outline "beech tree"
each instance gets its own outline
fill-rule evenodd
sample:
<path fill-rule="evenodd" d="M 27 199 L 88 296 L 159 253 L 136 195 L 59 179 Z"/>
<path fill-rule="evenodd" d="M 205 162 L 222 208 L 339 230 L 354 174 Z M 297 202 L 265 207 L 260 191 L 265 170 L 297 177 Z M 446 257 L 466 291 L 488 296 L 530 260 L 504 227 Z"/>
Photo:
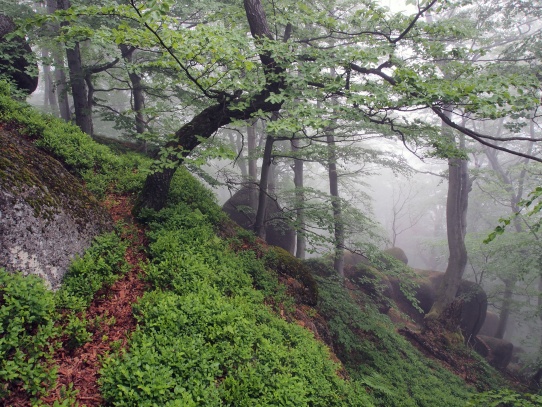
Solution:
<path fill-rule="evenodd" d="M 162 150 L 134 208 L 136 212 L 144 208 L 159 210 L 165 206 L 170 182 L 175 170 L 195 148 L 224 126 L 287 110 L 273 125 L 285 129 L 297 138 L 302 138 L 307 128 L 317 133 L 335 123 L 342 125 L 356 123 L 359 127 L 394 134 L 411 150 L 423 147 L 442 157 L 450 157 L 448 137 L 440 133 L 437 127 L 412 117 L 411 112 L 430 113 L 451 129 L 486 146 L 514 154 L 525 155 L 485 134 L 464 126 L 458 110 L 472 118 L 494 118 L 536 106 L 539 81 L 535 76 L 523 73 L 497 71 L 489 61 L 478 62 L 473 55 L 482 53 L 483 49 L 455 40 L 472 34 L 471 26 L 452 19 L 445 19 L 429 24 L 423 18 L 427 12 L 446 13 L 447 3 L 434 0 L 416 2 L 412 14 L 394 13 L 372 1 L 313 2 L 309 7 L 305 2 L 278 1 L 264 4 L 259 0 L 244 0 L 242 6 L 235 2 L 209 3 L 205 23 L 190 24 L 180 23 L 169 14 L 174 4 L 172 0 L 131 1 L 126 5 L 81 7 L 66 15 L 73 20 L 82 15 L 115 16 L 120 23 L 116 29 L 96 30 L 95 35 L 105 40 L 133 47 L 153 48 L 161 52 L 157 65 L 177 70 L 179 84 L 198 99 L 182 124 Z M 448 73 L 443 76 L 439 66 L 444 62 Z M 506 141 L 522 139 L 514 136 Z"/>

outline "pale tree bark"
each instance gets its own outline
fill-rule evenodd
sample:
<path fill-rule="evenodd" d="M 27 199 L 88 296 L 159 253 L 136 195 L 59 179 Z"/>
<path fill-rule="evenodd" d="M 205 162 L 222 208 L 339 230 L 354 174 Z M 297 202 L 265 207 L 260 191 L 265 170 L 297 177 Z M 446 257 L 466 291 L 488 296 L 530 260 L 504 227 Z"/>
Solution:
<path fill-rule="evenodd" d="M 291 148 L 294 155 L 294 162 L 293 166 L 294 178 L 295 196 L 296 224 L 297 228 L 296 239 L 296 258 L 305 259 L 306 245 L 306 239 L 303 231 L 305 226 L 304 209 L 304 199 L 305 201 L 304 192 L 304 161 L 296 157 L 299 150 L 299 139 L 292 139 L 291 144 Z"/>
<path fill-rule="evenodd" d="M 258 201 L 258 190 L 256 185 L 258 176 L 257 162 L 256 147 L 257 140 L 256 133 L 256 120 L 249 120 L 247 127 L 247 137 L 248 159 L 248 174 L 249 196 L 249 200 L 251 208 L 256 208 Z"/>
<path fill-rule="evenodd" d="M 468 206 L 468 194 L 472 186 L 472 182 L 468 176 L 467 160 L 459 158 L 449 158 L 448 163 L 449 175 L 446 218 L 449 258 L 447 268 L 444 274 L 443 280 L 437 292 L 436 299 L 430 311 L 426 316 L 427 321 L 437 320 L 454 300 L 467 263 L 467 252 L 465 244 L 466 225 L 466 218 Z M 451 140 L 455 140 L 452 129 L 442 123 L 442 133 Z M 464 136 L 460 136 L 459 148 L 464 151 Z M 452 116 L 449 105 L 445 110 L 448 117 Z"/>
<path fill-rule="evenodd" d="M 517 213 L 519 210 L 519 203 L 523 197 L 525 180 L 527 173 L 526 167 L 529 162 L 528 158 L 521 159 L 520 163 L 523 167 L 517 179 L 513 180 L 502 165 L 498 158 L 497 151 L 493 149 L 486 147 L 484 151 L 493 170 L 497 175 L 509 197 L 509 207 L 512 213 Z M 505 335 L 509 319 L 512 309 L 514 290 L 516 284 L 518 280 L 517 276 L 511 275 L 506 278 L 502 279 L 504 286 L 503 297 L 499 317 L 499 323 L 495 337 L 502 339 Z M 519 217 L 514 217 L 513 222 L 514 228 L 516 233 L 522 233 L 524 230 Z M 530 137 L 535 139 L 535 133 L 533 120 L 534 116 L 534 111 L 531 115 L 530 132 Z M 531 142 L 526 153 L 531 156 L 535 142 Z M 502 119 L 499 126 L 498 135 L 501 135 L 504 127 Z M 517 184 L 517 191 L 513 188 Z"/>
<path fill-rule="evenodd" d="M 71 111 L 69 103 L 67 80 L 66 75 L 64 69 L 64 61 L 56 52 L 53 56 L 55 63 L 55 70 L 54 72 L 56 93 L 60 116 L 64 121 L 69 122 L 71 119 Z"/>
<path fill-rule="evenodd" d="M 340 200 L 338 183 L 339 177 L 337 170 L 337 165 L 336 144 L 334 135 L 331 129 L 326 136 L 328 152 L 328 173 L 333 217 L 334 231 L 334 268 L 338 275 L 344 278 L 344 245 L 345 241 L 341 202 Z"/>
<path fill-rule="evenodd" d="M 55 95 L 53 72 L 50 65 L 47 63 L 43 63 L 42 68 L 43 72 L 44 84 L 44 105 L 50 112 L 56 116 L 60 115 L 57 102 Z M 43 47 L 42 52 L 42 58 L 45 62 L 49 59 L 50 55 L 49 51 Z"/>
<path fill-rule="evenodd" d="M 272 94 L 279 94 L 285 86 L 283 75 L 285 69 L 278 65 L 272 56 L 268 53 L 262 52 L 259 57 L 268 78 L 265 88 L 259 93 L 250 98 L 250 104 L 236 94 L 226 96 L 217 101 L 217 103 L 205 109 L 194 117 L 191 121 L 179 129 L 175 135 L 175 140 L 165 145 L 182 152 L 180 159 L 177 153 L 168 158 L 179 166 L 190 152 L 199 145 L 202 139 L 209 138 L 220 128 L 230 123 L 234 120 L 247 120 L 258 111 L 269 112 L 279 111 L 283 102 L 270 102 L 268 97 Z M 174 170 L 159 168 L 147 177 L 142 191 L 133 209 L 136 214 L 144 207 L 156 210 L 162 209 L 165 205 L 167 200 L 167 194 Z M 244 0 L 244 6 L 252 37 L 257 41 L 263 37 L 273 39 L 262 5 L 260 0 Z M 236 107 L 240 101 L 244 101 L 242 110 Z"/>

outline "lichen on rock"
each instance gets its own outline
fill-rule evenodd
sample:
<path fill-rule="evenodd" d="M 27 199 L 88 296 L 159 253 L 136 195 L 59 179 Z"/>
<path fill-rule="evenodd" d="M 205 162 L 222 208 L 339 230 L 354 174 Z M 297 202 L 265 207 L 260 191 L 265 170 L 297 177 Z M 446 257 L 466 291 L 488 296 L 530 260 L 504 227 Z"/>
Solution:
<path fill-rule="evenodd" d="M 93 237 L 111 228 L 110 217 L 93 196 L 86 191 L 82 184 L 57 161 L 39 150 L 30 142 L 0 127 L 0 227 L 0 267 L 4 267 L 9 271 L 19 270 L 26 274 L 35 274 L 43 277 L 51 289 L 57 289 L 71 259 L 76 255 L 81 254 L 90 244 Z"/>

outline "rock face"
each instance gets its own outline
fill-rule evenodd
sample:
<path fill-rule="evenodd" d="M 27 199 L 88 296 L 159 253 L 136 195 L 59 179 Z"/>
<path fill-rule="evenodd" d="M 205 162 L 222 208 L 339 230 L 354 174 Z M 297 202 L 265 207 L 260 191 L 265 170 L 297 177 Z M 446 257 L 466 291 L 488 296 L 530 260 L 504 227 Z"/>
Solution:
<path fill-rule="evenodd" d="M 498 369 L 504 370 L 509 364 L 512 358 L 514 347 L 512 343 L 505 340 L 482 335 L 478 335 L 474 348 L 478 353 L 486 358 L 491 365 Z"/>
<path fill-rule="evenodd" d="M 15 37 L 9 40 L 4 39 L 6 35 L 14 31 L 16 27 L 12 20 L 7 16 L 0 14 L 0 54 L 9 55 L 9 58 L 5 57 L 0 57 L 0 76 L 5 75 L 15 83 L 20 90 L 24 90 L 30 93 L 36 90 L 38 83 L 38 68 L 36 63 L 29 62 L 32 58 L 33 54 L 32 50 L 24 38 L 19 37 Z M 27 72 L 30 70 L 34 71 L 36 75 L 31 75 Z"/>
<path fill-rule="evenodd" d="M 111 221 L 108 214 L 71 174 L 57 161 L 34 147 L 32 143 L 2 129 L 0 124 L 0 266 L 9 271 L 21 271 L 25 274 L 35 274 L 43 277 L 52 289 L 57 289 L 70 261 L 77 254 L 81 254 L 90 244 L 94 236 L 111 228 Z"/>
<path fill-rule="evenodd" d="M 277 202 L 269 197 L 267 197 L 267 208 L 265 216 L 265 220 L 266 240 L 268 244 L 280 247 L 293 254 L 295 247 L 295 232 L 283 219 L 282 211 Z M 251 206 L 250 193 L 257 193 L 257 191 L 248 187 L 243 187 L 238 191 L 224 204 L 222 209 L 227 213 L 232 220 L 245 229 L 250 230 L 254 224 L 257 207 Z"/>
<path fill-rule="evenodd" d="M 494 337 L 497 331 L 500 320 L 499 315 L 489 310 L 486 314 L 485 320 L 478 334 L 486 336 Z"/>
<path fill-rule="evenodd" d="M 392 298 L 401 311 L 405 313 L 418 323 L 422 324 L 424 316 L 429 312 L 436 298 L 437 291 L 442 281 L 443 273 L 434 271 L 416 270 L 418 287 L 414 291 L 414 295 L 418 302 L 423 314 L 417 311 L 401 290 L 400 286 L 400 282 L 398 278 L 390 278 Z M 465 340 L 468 342 L 474 340 L 484 322 L 485 316 L 487 309 L 487 295 L 478 285 L 470 281 L 462 280 L 456 297 L 462 300 L 461 303 L 460 327 Z"/>

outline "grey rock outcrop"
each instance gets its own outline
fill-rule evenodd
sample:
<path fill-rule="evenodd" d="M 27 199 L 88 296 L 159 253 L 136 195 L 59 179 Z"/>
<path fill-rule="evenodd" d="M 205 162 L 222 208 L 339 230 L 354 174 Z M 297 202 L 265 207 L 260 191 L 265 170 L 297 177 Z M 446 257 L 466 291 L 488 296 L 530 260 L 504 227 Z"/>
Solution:
<path fill-rule="evenodd" d="M 90 244 L 94 236 L 111 228 L 111 221 L 109 215 L 72 175 L 56 160 L 34 147 L 32 143 L 4 130 L 0 127 L 0 266 L 9 271 L 20 271 L 26 274 L 35 274 L 41 276 L 53 290 L 58 288 L 72 258 L 77 254 L 81 254 Z"/>

